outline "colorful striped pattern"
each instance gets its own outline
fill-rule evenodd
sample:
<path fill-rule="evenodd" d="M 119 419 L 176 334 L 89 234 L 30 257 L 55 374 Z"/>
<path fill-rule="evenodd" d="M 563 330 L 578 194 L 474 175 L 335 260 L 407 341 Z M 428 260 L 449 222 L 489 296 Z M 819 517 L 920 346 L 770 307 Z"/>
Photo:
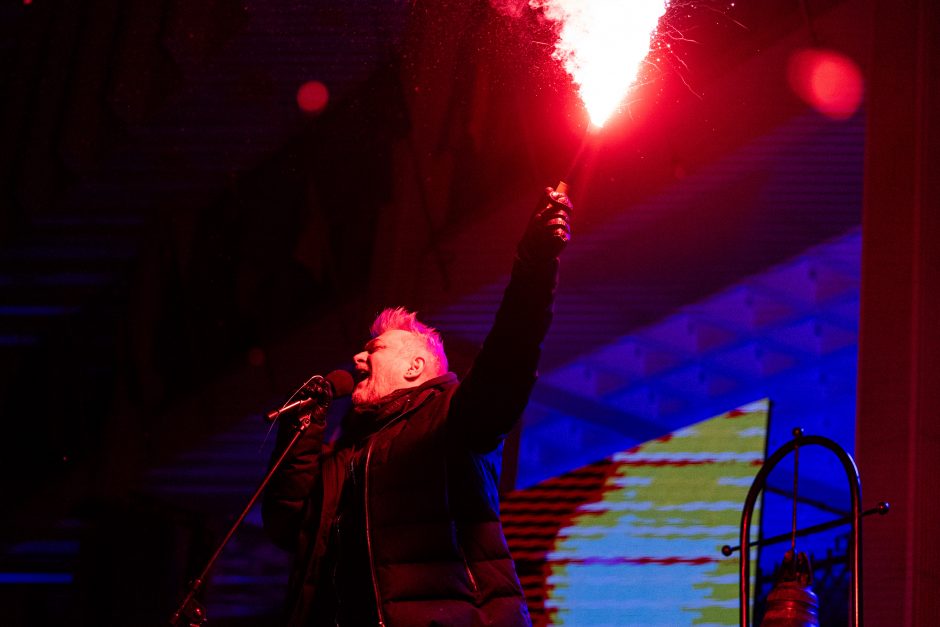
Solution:
<path fill-rule="evenodd" d="M 528 599 L 534 625 L 578 625 L 710 626 L 738 624 L 738 559 L 721 556 L 721 545 L 736 544 L 744 499 L 765 454 L 769 401 L 761 400 L 679 430 L 597 462 L 509 495 L 503 502 L 503 523 Z"/>

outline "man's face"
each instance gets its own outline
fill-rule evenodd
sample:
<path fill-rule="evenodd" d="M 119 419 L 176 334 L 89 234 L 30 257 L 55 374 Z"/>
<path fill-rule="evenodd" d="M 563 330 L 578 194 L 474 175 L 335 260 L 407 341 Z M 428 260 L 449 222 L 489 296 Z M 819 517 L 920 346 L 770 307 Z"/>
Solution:
<path fill-rule="evenodd" d="M 358 375 L 362 377 L 354 389 L 352 399 L 354 405 L 373 403 L 396 390 L 413 386 L 413 380 L 405 376 L 411 366 L 414 355 L 412 334 L 394 328 L 374 338 L 366 344 L 364 350 L 353 357 Z"/>

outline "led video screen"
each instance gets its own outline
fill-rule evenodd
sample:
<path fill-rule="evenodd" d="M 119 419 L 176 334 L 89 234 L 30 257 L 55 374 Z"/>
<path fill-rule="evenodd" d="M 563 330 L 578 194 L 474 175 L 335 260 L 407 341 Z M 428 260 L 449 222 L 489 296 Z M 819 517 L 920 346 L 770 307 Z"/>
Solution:
<path fill-rule="evenodd" d="M 635 625 L 672 627 L 687 625 L 710 627 L 738 624 L 738 558 L 722 556 L 720 547 L 738 543 L 741 513 L 746 494 L 765 456 L 769 401 L 761 400 L 686 427 L 507 496 L 503 504 L 503 524 L 524 587 L 534 625 Z M 751 529 L 751 539 L 759 537 L 757 524 Z M 754 522 L 760 522 L 759 511 L 755 511 Z"/>

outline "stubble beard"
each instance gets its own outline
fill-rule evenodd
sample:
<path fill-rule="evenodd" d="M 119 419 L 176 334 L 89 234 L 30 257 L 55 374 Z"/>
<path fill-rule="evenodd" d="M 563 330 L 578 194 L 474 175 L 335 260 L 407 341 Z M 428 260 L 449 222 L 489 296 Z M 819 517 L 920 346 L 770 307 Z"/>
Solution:
<path fill-rule="evenodd" d="M 352 402 L 354 406 L 359 406 L 373 403 L 379 400 L 380 397 L 376 389 L 374 380 L 371 377 L 364 380 L 357 385 L 352 394 Z"/>

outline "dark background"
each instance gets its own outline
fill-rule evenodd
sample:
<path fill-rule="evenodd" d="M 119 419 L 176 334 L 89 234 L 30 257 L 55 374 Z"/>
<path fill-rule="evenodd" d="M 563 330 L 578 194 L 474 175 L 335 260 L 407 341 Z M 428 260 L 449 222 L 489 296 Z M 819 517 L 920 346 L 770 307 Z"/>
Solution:
<path fill-rule="evenodd" d="M 839 371 L 852 381 L 848 420 L 810 422 L 857 454 L 870 498 L 896 504 L 890 517 L 870 524 L 865 598 L 872 624 L 922 624 L 938 610 L 928 590 L 936 578 L 936 488 L 929 484 L 937 456 L 937 259 L 936 10 L 927 1 L 831 0 L 674 3 L 664 31 L 672 50 L 650 62 L 628 104 L 600 133 L 590 134 L 570 81 L 549 54 L 550 30 L 531 10 L 509 18 L 485 2 L 300 1 L 31 1 L 0 7 L 0 408 L 3 424 L 2 602 L 10 624 L 160 624 L 267 463 L 260 412 L 279 402 L 307 376 L 342 365 L 362 342 L 375 311 L 398 303 L 419 310 L 443 328 L 455 371 L 464 372 L 491 315 L 518 235 L 541 187 L 568 176 L 578 211 L 575 243 L 565 264 L 558 318 L 542 364 L 549 376 L 624 338 L 849 233 L 862 235 L 853 276 L 860 316 L 850 325 L 853 364 Z M 256 519 L 206 596 L 219 624 L 270 624 L 283 583 L 283 558 L 262 547 Z M 828 121 L 797 98 L 786 81 L 787 60 L 811 46 L 839 51 L 859 65 L 866 85 L 864 107 L 848 120 Z M 524 475 L 566 432 L 528 428 L 521 429 L 522 457 L 507 457 L 507 475 Z M 581 399 L 573 406 L 548 385 L 535 398 L 590 426 L 612 419 Z M 327 85 L 330 103 L 316 115 L 297 109 L 296 89 L 310 79 Z M 704 411 L 727 409 L 749 392 L 742 389 L 689 399 Z M 783 412 L 772 445 L 805 418 Z M 662 411 L 663 424 L 674 426 L 695 416 Z M 686 354 L 711 379 L 704 350 Z M 780 178 L 785 165 L 802 167 L 792 179 Z M 761 149 L 776 155 L 761 172 Z M 552 472 L 581 463 L 575 454 Z"/>

